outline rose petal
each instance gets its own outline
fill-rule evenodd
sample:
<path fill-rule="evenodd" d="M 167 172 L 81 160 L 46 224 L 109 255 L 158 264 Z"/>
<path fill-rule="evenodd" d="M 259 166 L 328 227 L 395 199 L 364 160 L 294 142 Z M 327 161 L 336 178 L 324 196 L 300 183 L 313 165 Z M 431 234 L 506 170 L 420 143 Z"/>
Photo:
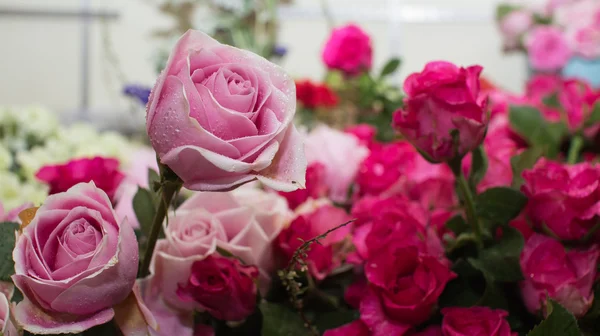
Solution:
<path fill-rule="evenodd" d="M 34 334 L 48 335 L 46 334 L 78 333 L 82 332 L 92 327 L 109 322 L 114 316 L 114 312 L 112 308 L 108 308 L 89 315 L 52 314 L 39 308 L 26 297 L 20 302 L 19 302 L 14 310 L 15 318 L 24 329 Z"/>
<path fill-rule="evenodd" d="M 410 325 L 402 324 L 387 318 L 377 295 L 371 291 L 362 298 L 360 306 L 361 320 L 365 323 L 371 332 L 371 336 L 385 336 L 396 335 L 398 336 L 403 335 L 412 328 Z"/>
<path fill-rule="evenodd" d="M 158 326 L 157 322 L 152 314 L 142 300 L 138 285 L 136 284 L 128 297 L 122 302 L 114 306 L 115 316 L 114 320 L 123 334 L 129 336 L 147 336 L 149 332 L 149 328 L 156 330 Z"/>

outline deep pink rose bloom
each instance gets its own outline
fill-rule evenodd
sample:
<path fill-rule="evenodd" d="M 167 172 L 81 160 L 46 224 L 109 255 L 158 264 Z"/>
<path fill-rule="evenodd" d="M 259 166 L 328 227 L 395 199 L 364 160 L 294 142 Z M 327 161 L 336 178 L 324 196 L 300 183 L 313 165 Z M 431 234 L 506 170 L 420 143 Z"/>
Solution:
<path fill-rule="evenodd" d="M 97 187 L 103 190 L 113 202 L 118 187 L 123 180 L 125 175 L 119 171 L 119 161 L 113 158 L 95 157 L 91 158 L 75 159 L 64 164 L 43 166 L 36 174 L 36 178 L 50 186 L 49 194 L 54 194 L 66 191 L 78 183 L 93 181 Z"/>
<path fill-rule="evenodd" d="M 242 260 L 245 264 L 257 266 L 260 273 L 259 289 L 265 294 L 270 284 L 270 275 L 275 271 L 276 263 L 272 242 L 291 218 L 291 214 L 284 199 L 276 194 L 252 188 L 240 188 L 229 192 L 199 192 L 184 202 L 169 218 L 168 225 L 164 225 L 165 239 L 158 239 L 151 267 L 152 275 L 151 287 L 161 288 L 165 301 L 173 307 L 185 311 L 193 311 L 193 305 L 179 299 L 175 293 L 179 283 L 186 283 L 189 279 L 193 263 L 214 254 L 218 246 Z"/>
<path fill-rule="evenodd" d="M 405 99 L 405 106 L 394 113 L 393 122 L 394 128 L 400 132 L 432 162 L 441 162 L 450 160 L 457 155 L 462 156 L 479 146 L 483 140 L 489 117 L 486 107 L 486 98 L 480 94 L 479 79 L 482 67 L 478 66 L 471 66 L 465 69 L 448 62 L 439 61 L 428 63 L 422 72 L 410 75 L 404 82 L 404 90 L 407 95 Z M 452 132 L 459 131 L 457 148 L 453 145 Z"/>
<path fill-rule="evenodd" d="M 113 306 L 127 297 L 132 291 L 138 267 L 138 247 L 134 231 L 126 221 L 119 223 L 107 194 L 91 183 L 79 183 L 67 191 L 49 196 L 37 212 L 34 218 L 18 238 L 13 254 L 15 262 L 15 274 L 11 277 L 25 297 L 15 308 L 15 319 L 27 330 L 33 333 L 77 333 L 111 320 L 114 316 Z"/>
<path fill-rule="evenodd" d="M 515 336 L 518 334 L 511 332 L 510 325 L 505 319 L 508 315 L 507 311 L 499 310 L 494 310 L 487 307 L 473 307 L 467 308 L 456 307 L 441 309 L 444 316 L 442 323 L 442 332 L 444 336 Z"/>
<path fill-rule="evenodd" d="M 351 218 L 345 211 L 328 203 L 314 201 L 304 205 L 304 206 L 297 210 L 298 216 L 291 222 L 290 226 L 283 230 L 277 238 L 276 245 L 284 257 L 285 265 L 290 260 L 294 253 L 302 244 L 299 238 L 306 241 L 316 237 L 341 224 L 348 222 Z M 350 226 L 345 226 L 336 230 L 320 241 L 321 244 L 312 244 L 306 260 L 309 272 L 317 279 L 322 281 L 328 274 L 341 264 L 346 254 L 344 243 L 346 238 L 350 232 Z"/>
<path fill-rule="evenodd" d="M 552 71 L 561 69 L 568 61 L 572 57 L 572 52 L 568 42 L 562 31 L 558 27 L 550 26 L 537 26 L 530 31 L 525 39 L 525 44 L 528 54 L 530 64 L 535 70 L 546 71 Z"/>
<path fill-rule="evenodd" d="M 329 188 L 326 182 L 326 167 L 319 162 L 314 162 L 309 164 L 306 171 L 306 189 L 300 189 L 290 192 L 280 192 L 278 193 L 288 201 L 288 206 L 293 210 L 309 199 L 319 199 L 328 195 Z"/>
<path fill-rule="evenodd" d="M 322 56 L 324 62 L 329 69 L 333 69 L 340 70 L 348 74 L 356 74 L 362 71 L 369 71 L 372 65 L 372 53 L 371 39 L 358 25 L 350 24 L 333 30 L 324 48 Z"/>
<path fill-rule="evenodd" d="M 344 299 L 352 308 L 358 309 L 360 305 L 360 301 L 365 294 L 368 288 L 368 283 L 364 277 L 359 277 L 358 279 L 347 287 L 344 293 Z"/>
<path fill-rule="evenodd" d="M 238 185 L 257 179 L 273 189 L 284 191 L 291 191 L 303 186 L 306 166 L 301 138 L 292 122 L 296 107 L 295 83 L 281 68 L 250 52 L 221 44 L 202 32 L 190 30 L 180 38 L 171 54 L 165 68 L 157 80 L 149 99 L 146 119 L 149 138 L 162 163 L 168 166 L 181 178 L 188 189 L 209 191 L 230 189 Z"/>
<path fill-rule="evenodd" d="M 241 321 L 254 312 L 256 305 L 256 297 L 257 291 L 255 283 L 259 273 L 257 267 L 243 265 L 236 259 L 210 256 L 193 263 L 189 280 L 186 284 L 179 284 L 177 294 L 180 299 L 197 304 L 199 309 L 205 310 L 217 319 L 228 321 Z"/>
<path fill-rule="evenodd" d="M 369 154 L 369 149 L 359 144 L 358 139 L 351 135 L 331 128 L 323 125 L 317 127 L 309 133 L 305 140 L 305 147 L 307 162 L 310 163 L 318 162 L 325 166 L 325 182 L 329 190 L 329 198 L 335 202 L 343 203 L 347 201 L 350 187 L 354 180 L 363 161 Z"/>
<path fill-rule="evenodd" d="M 548 237 L 538 234 L 533 234 L 527 241 L 521 255 L 520 261 L 525 280 L 520 283 L 522 297 L 529 311 L 537 314 L 545 303 L 547 295 L 558 302 L 577 317 L 583 317 L 591 306 L 594 299 L 592 287 L 596 277 L 598 260 L 600 253 L 597 246 L 586 249 L 573 249 L 566 251 L 564 246 L 560 242 Z"/>
<path fill-rule="evenodd" d="M 373 126 L 369 124 L 358 124 L 349 127 L 345 129 L 345 132 L 354 135 L 358 139 L 360 144 L 370 149 L 374 142 L 374 138 L 378 130 Z"/>
<path fill-rule="evenodd" d="M 371 334 L 369 330 L 365 324 L 359 319 L 355 321 L 339 327 L 334 329 L 327 330 L 322 336 L 370 336 Z"/>
<path fill-rule="evenodd" d="M 600 213 L 600 168 L 589 163 L 582 163 L 574 165 L 567 165 L 554 162 L 541 158 L 532 169 L 523 172 L 524 184 L 521 189 L 529 199 L 526 212 L 535 226 L 539 228 L 545 226 L 561 239 L 568 240 L 574 240 L 581 239 L 597 223 L 597 217 Z"/>
<path fill-rule="evenodd" d="M 356 182 L 359 187 L 361 194 L 378 195 L 385 191 L 395 184 L 406 171 L 407 162 L 413 161 L 416 154 L 412 146 L 406 142 L 394 142 L 396 143 L 385 144 L 372 148 L 370 153 L 362 163 L 357 176 Z"/>
<path fill-rule="evenodd" d="M 392 240 L 386 247 L 384 251 L 374 256 L 365 264 L 365 273 L 370 284 L 371 290 L 362 300 L 360 306 L 361 320 L 370 328 L 372 336 L 397 335 L 404 335 L 415 326 L 425 322 L 430 316 L 437 302 L 447 283 L 457 275 L 435 257 L 421 254 L 416 247 L 407 247 Z"/>
<path fill-rule="evenodd" d="M 18 336 L 17 330 L 14 325 L 10 319 L 10 305 L 8 300 L 4 293 L 0 292 L 0 334 L 7 336 Z"/>
<path fill-rule="evenodd" d="M 566 116 L 567 124 L 572 131 L 580 130 L 583 126 L 584 122 L 588 119 L 592 112 L 595 99 L 593 90 L 588 83 L 574 79 L 570 79 L 563 81 L 558 94 L 558 98 Z"/>
<path fill-rule="evenodd" d="M 521 9 L 513 11 L 501 18 L 500 23 L 499 23 L 505 49 L 510 50 L 518 47 L 524 34 L 529 30 L 533 23 L 533 15 L 530 11 Z"/>
<path fill-rule="evenodd" d="M 434 226 L 428 225 L 427 217 L 428 213 L 417 205 L 411 202 L 404 201 L 398 198 L 394 198 L 380 203 L 374 207 L 378 213 L 369 225 L 370 229 L 362 241 L 360 235 L 354 235 L 354 242 L 358 252 L 366 261 L 386 250 L 386 246 L 394 243 L 406 246 L 413 246 L 417 248 L 420 253 L 436 257 L 446 263 L 444 248 L 439 238 Z"/>
<path fill-rule="evenodd" d="M 526 86 L 525 95 L 532 100 L 540 102 L 545 98 L 550 96 L 559 90 L 563 79 L 557 75 L 547 74 L 537 74 L 532 77 L 527 81 Z"/>

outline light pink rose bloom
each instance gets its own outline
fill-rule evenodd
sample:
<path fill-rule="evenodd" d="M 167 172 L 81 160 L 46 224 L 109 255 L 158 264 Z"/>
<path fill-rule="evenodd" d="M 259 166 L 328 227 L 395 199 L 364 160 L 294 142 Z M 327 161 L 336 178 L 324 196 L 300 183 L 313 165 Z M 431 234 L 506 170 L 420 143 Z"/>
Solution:
<path fill-rule="evenodd" d="M 139 187 L 146 188 L 152 188 L 148 185 L 149 173 L 150 168 L 158 173 L 158 165 L 156 159 L 156 154 L 153 150 L 149 149 L 141 149 L 133 153 L 132 163 L 125 173 L 126 175 L 124 179 L 117 190 L 115 198 L 117 202 L 115 208 L 117 215 L 120 220 L 127 220 L 133 228 L 139 228 L 140 225 L 137 219 L 133 206 L 133 199 Z"/>
<path fill-rule="evenodd" d="M 502 18 L 500 22 L 500 29 L 503 36 L 505 49 L 512 49 L 518 47 L 520 44 L 521 37 L 527 32 L 533 23 L 533 14 L 527 10 L 522 9 L 520 10 L 516 10 L 511 12 Z"/>
<path fill-rule="evenodd" d="M 554 8 L 554 12 L 553 19 L 557 25 L 567 29 L 586 26 L 593 23 L 597 12 L 600 7 L 597 0 L 567 0 L 557 4 Z"/>
<path fill-rule="evenodd" d="M 256 189 L 241 188 L 230 192 L 208 193 L 197 193 L 181 205 L 165 224 L 165 239 L 158 240 L 151 267 L 153 281 L 159 283 L 151 285 L 161 288 L 165 301 L 173 307 L 185 311 L 192 310 L 194 304 L 181 301 L 176 294 L 177 286 L 188 282 L 192 264 L 216 252 L 218 246 L 243 260 L 246 264 L 258 266 L 260 273 L 260 289 L 264 291 L 268 289 L 271 274 L 275 269 L 275 262 L 271 243 L 283 228 L 292 215 L 285 200 L 281 196 Z"/>
<path fill-rule="evenodd" d="M 525 37 L 525 46 L 527 50 L 530 64 L 535 70 L 544 71 L 553 71 L 561 69 L 568 61 L 572 55 L 571 49 L 565 35 L 559 28 L 552 26 L 537 26 Z"/>
<path fill-rule="evenodd" d="M 147 130 L 150 140 L 162 163 L 170 167 L 183 181 L 185 188 L 204 191 L 225 190 L 256 179 L 276 190 L 291 191 L 303 186 L 306 166 L 301 137 L 292 123 L 296 107 L 295 83 L 282 68 L 250 52 L 221 44 L 202 32 L 190 30 L 180 38 L 171 54 L 165 69 L 158 78 L 149 99 L 147 111 Z"/>
<path fill-rule="evenodd" d="M 566 33 L 567 38 L 569 41 L 572 49 L 580 55 L 587 58 L 592 59 L 600 57 L 600 4 L 596 4 L 596 9 L 592 11 L 593 15 L 589 21 L 591 21 L 584 24 L 575 25 L 567 28 Z M 582 17 L 576 22 L 581 22 Z"/>
<path fill-rule="evenodd" d="M 308 163 L 319 162 L 325 166 L 325 180 L 330 192 L 329 196 L 332 201 L 341 203 L 347 201 L 349 189 L 357 174 L 362 162 L 369 154 L 369 150 L 364 146 L 360 145 L 359 140 L 352 135 L 336 130 L 324 125 L 315 128 L 307 137 L 305 141 L 305 145 L 306 155 Z"/>
<path fill-rule="evenodd" d="M 38 210 L 34 218 L 18 237 L 14 251 L 15 271 L 12 279 L 25 297 L 16 307 L 14 313 L 17 321 L 27 330 L 33 333 L 77 333 L 111 320 L 115 314 L 113 306 L 124 300 L 132 291 L 138 267 L 138 248 L 133 229 L 125 222 L 118 222 L 107 194 L 91 182 L 77 184 L 65 192 L 49 196 Z"/>
<path fill-rule="evenodd" d="M 525 280 L 520 283 L 522 297 L 530 313 L 538 313 L 548 296 L 558 302 L 577 317 L 583 317 L 591 306 L 594 299 L 592 287 L 596 278 L 598 259 L 600 255 L 597 245 L 585 250 L 579 249 L 572 249 L 567 252 L 560 242 L 548 237 L 538 234 L 533 234 L 527 241 L 521 254 L 520 261 Z"/>
<path fill-rule="evenodd" d="M 17 331 L 14 325 L 10 319 L 10 303 L 5 294 L 0 292 L 0 334 L 7 336 L 18 336 Z"/>

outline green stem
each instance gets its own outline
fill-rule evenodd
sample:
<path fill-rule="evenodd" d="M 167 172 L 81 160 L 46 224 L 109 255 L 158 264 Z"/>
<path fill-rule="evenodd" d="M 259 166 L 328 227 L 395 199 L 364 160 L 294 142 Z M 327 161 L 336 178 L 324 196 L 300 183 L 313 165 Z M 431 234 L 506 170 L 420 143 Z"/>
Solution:
<path fill-rule="evenodd" d="M 464 203 L 465 211 L 467 217 L 467 221 L 471 226 L 474 234 L 477 241 L 477 243 L 481 248 L 483 245 L 482 236 L 482 232 L 480 224 L 477 215 L 476 215 L 474 198 L 468 183 L 461 169 L 460 161 L 459 159 L 457 164 L 452 164 L 450 165 L 458 183 L 458 187 L 464 199 Z"/>
<path fill-rule="evenodd" d="M 567 160 L 568 164 L 573 164 L 577 163 L 579 156 L 581 150 L 584 144 L 584 142 L 583 138 L 579 135 L 576 135 L 572 138 L 568 153 Z"/>
<path fill-rule="evenodd" d="M 142 260 L 142 264 L 138 272 L 139 277 L 143 278 L 149 275 L 149 268 L 158 237 L 162 228 L 162 224 L 167 216 L 168 209 L 173 199 L 174 195 L 178 192 L 182 185 L 177 182 L 166 182 L 161 189 L 161 202 L 159 202 L 158 208 L 153 219 L 151 230 L 149 235 L 145 252 Z"/>
<path fill-rule="evenodd" d="M 321 7 L 323 14 L 325 17 L 327 23 L 330 30 L 334 28 L 335 24 L 333 16 L 329 5 L 328 0 L 320 0 Z"/>

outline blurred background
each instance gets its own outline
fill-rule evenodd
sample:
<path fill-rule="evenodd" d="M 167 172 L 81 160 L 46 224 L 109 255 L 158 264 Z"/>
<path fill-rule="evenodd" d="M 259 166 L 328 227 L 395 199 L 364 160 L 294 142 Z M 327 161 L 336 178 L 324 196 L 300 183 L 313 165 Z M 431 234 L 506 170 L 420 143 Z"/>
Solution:
<path fill-rule="evenodd" d="M 143 111 L 132 107 L 133 102 L 122 94 L 124 86 L 130 84 L 151 86 L 164 59 L 164 53 L 172 46 L 184 19 L 197 28 L 210 30 L 227 19 L 185 4 L 189 2 L 212 2 L 236 11 L 243 0 L 0 0 L 0 39 L 2 47 L 0 67 L 0 102 L 4 105 L 41 104 L 57 112 L 64 121 L 87 119 L 102 128 L 126 127 L 143 123 Z M 410 73 L 421 69 L 429 60 L 442 59 L 464 65 L 481 64 L 485 70 L 484 75 L 503 88 L 513 91 L 520 91 L 528 74 L 525 54 L 503 54 L 495 16 L 498 0 L 327 0 L 289 0 L 277 6 L 277 47 L 286 52 L 279 62 L 295 77 L 320 79 L 326 70 L 319 56 L 331 26 L 352 22 L 358 23 L 373 37 L 376 70 L 390 57 L 400 57 L 403 65 L 391 80 L 399 84 Z"/>

